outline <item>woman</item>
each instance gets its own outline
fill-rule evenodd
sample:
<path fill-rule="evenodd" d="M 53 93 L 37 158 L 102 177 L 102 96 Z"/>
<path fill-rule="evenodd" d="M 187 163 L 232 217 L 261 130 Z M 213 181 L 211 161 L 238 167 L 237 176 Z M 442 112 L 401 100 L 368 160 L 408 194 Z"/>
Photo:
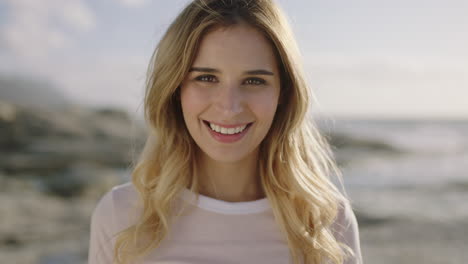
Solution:
<path fill-rule="evenodd" d="M 102 198 L 92 216 L 89 263 L 357 263 L 361 263 L 358 226 L 349 202 L 329 180 L 331 173 L 339 174 L 327 143 L 306 115 L 310 96 L 299 65 L 299 57 L 292 34 L 282 13 L 271 0 L 195 0 L 187 6 L 171 25 L 156 49 L 149 70 L 145 100 L 145 112 L 150 132 L 146 145 L 132 175 L 132 182 L 115 187 Z"/>

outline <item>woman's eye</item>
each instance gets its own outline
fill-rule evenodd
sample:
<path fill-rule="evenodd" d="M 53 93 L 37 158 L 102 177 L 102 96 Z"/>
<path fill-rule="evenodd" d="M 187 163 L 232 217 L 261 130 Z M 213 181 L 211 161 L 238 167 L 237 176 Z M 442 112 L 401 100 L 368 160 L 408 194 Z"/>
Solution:
<path fill-rule="evenodd" d="M 196 79 L 196 80 L 204 82 L 215 82 L 216 80 L 215 76 L 211 75 L 201 75 L 203 76 L 198 76 Z"/>
<path fill-rule="evenodd" d="M 245 83 L 248 85 L 260 85 L 265 84 L 265 80 L 258 78 L 250 78 L 245 81 Z"/>

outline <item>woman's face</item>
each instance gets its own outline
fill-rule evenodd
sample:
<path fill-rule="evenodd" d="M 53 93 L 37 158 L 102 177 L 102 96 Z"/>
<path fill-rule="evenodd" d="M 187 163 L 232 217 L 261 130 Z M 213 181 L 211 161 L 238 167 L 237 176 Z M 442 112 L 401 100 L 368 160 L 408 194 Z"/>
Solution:
<path fill-rule="evenodd" d="M 244 24 L 231 27 L 217 29 L 206 34 L 201 41 L 198 53 L 188 75 L 184 80 L 181 86 L 181 103 L 184 119 L 189 132 L 196 143 L 204 153 L 214 160 L 226 162 L 234 162 L 248 157 L 249 154 L 255 154 L 258 147 L 270 128 L 277 108 L 280 89 L 280 82 L 277 62 L 272 47 L 265 37 L 254 28 Z"/>

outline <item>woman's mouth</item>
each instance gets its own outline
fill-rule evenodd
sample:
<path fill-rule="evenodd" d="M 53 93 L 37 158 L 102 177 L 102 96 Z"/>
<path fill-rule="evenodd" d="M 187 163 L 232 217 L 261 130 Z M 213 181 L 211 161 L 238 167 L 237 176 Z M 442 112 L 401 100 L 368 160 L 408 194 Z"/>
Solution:
<path fill-rule="evenodd" d="M 232 143 L 240 140 L 248 131 L 251 126 L 252 126 L 253 122 L 235 125 L 223 125 L 217 124 L 204 120 L 203 122 L 214 139 L 220 142 L 225 143 Z"/>

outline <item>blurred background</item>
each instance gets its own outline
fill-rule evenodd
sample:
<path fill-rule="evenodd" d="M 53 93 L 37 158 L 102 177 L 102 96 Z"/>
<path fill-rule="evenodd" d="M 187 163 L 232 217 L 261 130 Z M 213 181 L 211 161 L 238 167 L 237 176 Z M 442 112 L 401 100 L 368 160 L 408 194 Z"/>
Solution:
<path fill-rule="evenodd" d="M 468 263 L 468 225 L 468 20 L 468 2 L 463 0 L 325 1 L 280 0 L 280 5 L 285 9 L 297 37 L 308 79 L 317 99 L 311 113 L 331 142 L 359 223 L 364 263 Z M 2 0 L 0 4 L 0 258 L 4 263 L 64 264 L 86 263 L 89 234 L 89 218 L 98 199 L 112 186 L 129 180 L 131 161 L 137 156 L 145 137 L 142 115 L 142 100 L 147 63 L 156 44 L 170 23 L 188 1 L 110 0 Z"/>

